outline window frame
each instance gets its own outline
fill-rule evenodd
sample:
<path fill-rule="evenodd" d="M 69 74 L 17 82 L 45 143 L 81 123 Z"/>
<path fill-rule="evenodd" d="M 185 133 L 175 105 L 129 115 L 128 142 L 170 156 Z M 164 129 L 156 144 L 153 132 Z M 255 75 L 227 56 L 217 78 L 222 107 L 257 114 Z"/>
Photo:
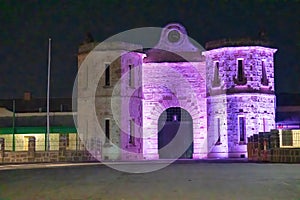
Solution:
<path fill-rule="evenodd" d="M 222 144 L 221 141 L 221 120 L 218 116 L 216 119 L 216 124 L 218 135 L 218 139 L 216 143 L 216 145 L 221 145 Z"/>
<path fill-rule="evenodd" d="M 110 143 L 110 119 L 109 118 L 105 118 L 104 121 L 104 125 L 105 129 L 104 127 L 105 131 L 105 142 L 106 144 Z"/>
<path fill-rule="evenodd" d="M 129 120 L 129 138 L 128 143 L 132 145 L 133 146 L 135 146 L 135 130 L 134 119 L 130 119 L 132 120 Z"/>
<path fill-rule="evenodd" d="M 240 82 L 244 81 L 239 79 L 240 77 L 239 76 L 239 71 L 240 71 L 242 77 L 241 78 L 244 78 L 244 58 L 238 58 L 236 59 L 237 73 L 237 78 L 238 82 Z M 238 69 L 240 68 L 239 63 L 240 60 L 241 62 L 241 71 Z"/>
<path fill-rule="evenodd" d="M 281 142 L 282 140 L 281 145 L 284 147 L 292 147 L 293 145 L 293 134 L 292 130 L 286 129 L 285 131 L 284 128 L 281 132 Z M 289 141 L 286 141 L 287 137 L 289 137 L 288 140 Z M 289 134 L 291 135 L 286 135 Z"/>
<path fill-rule="evenodd" d="M 134 88 L 135 86 L 135 78 L 134 65 L 133 64 L 129 64 L 128 66 L 129 74 L 128 73 L 129 78 L 128 82 L 130 87 Z"/>
<path fill-rule="evenodd" d="M 266 69 L 266 59 L 261 59 L 261 85 L 265 87 L 267 87 L 269 84 L 269 82 Z"/>
<path fill-rule="evenodd" d="M 111 63 L 107 62 L 104 62 L 105 71 L 104 72 L 104 86 L 107 87 L 111 86 Z"/>
<path fill-rule="evenodd" d="M 220 71 L 220 62 L 218 61 L 213 61 L 213 73 L 212 82 L 212 86 L 213 88 L 217 88 L 221 86 Z M 216 74 L 217 72 L 218 76 L 216 78 Z M 217 83 L 214 81 L 218 81 Z"/>
<path fill-rule="evenodd" d="M 247 139 L 246 128 L 246 117 L 243 115 L 238 115 L 238 138 L 239 144 L 246 144 L 247 140 L 246 142 Z M 241 134 L 241 120 L 239 119 L 243 119 L 243 134 Z M 243 138 L 240 137 L 243 135 Z M 241 140 L 242 139 L 244 140 Z"/>

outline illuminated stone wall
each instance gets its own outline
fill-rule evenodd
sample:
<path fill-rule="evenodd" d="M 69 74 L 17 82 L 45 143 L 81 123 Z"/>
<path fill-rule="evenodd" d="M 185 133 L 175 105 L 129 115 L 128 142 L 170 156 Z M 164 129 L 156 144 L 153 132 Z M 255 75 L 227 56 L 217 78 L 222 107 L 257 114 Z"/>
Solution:
<path fill-rule="evenodd" d="M 101 152 L 101 159 L 111 160 L 126 159 L 132 159 L 127 155 L 128 145 L 128 123 L 130 116 L 126 115 L 130 107 L 126 102 L 130 94 L 135 88 L 129 88 L 127 83 L 128 65 L 141 66 L 142 55 L 134 52 L 128 53 L 130 50 L 141 49 L 141 46 L 120 42 L 104 42 L 99 45 L 94 43 L 82 45 L 79 50 L 78 61 L 79 68 L 78 79 L 78 107 L 78 132 L 88 150 L 92 152 Z M 105 82 L 105 69 L 108 64 L 110 67 L 110 75 L 109 86 Z M 105 120 L 109 120 L 109 140 L 105 140 Z M 129 153 L 132 151 L 136 152 L 140 151 L 141 145 L 136 145 L 129 148 Z M 94 142 L 101 143 L 101 149 L 94 149 Z M 137 122 L 141 121 L 141 117 L 133 116 Z M 137 71 L 135 78 L 141 77 Z M 140 81 L 136 81 L 138 86 Z M 95 113 L 90 111 L 95 110 Z M 94 117 L 96 114 L 96 120 Z M 138 134 L 138 130 L 135 132 Z M 133 159 L 138 159 L 134 157 Z"/>
<path fill-rule="evenodd" d="M 142 88 L 142 65 L 144 54 L 135 52 L 129 52 L 121 55 L 121 75 L 120 84 L 116 87 L 121 89 L 121 106 L 118 108 L 121 108 L 121 116 L 120 120 L 121 134 L 121 143 L 122 159 L 127 160 L 138 160 L 143 158 L 142 151 L 143 146 L 142 145 L 142 100 L 143 96 L 141 88 Z M 130 134 L 132 136 L 130 139 Z"/>
<path fill-rule="evenodd" d="M 80 52 L 78 58 L 79 64 L 86 62 L 87 68 L 79 77 L 78 108 L 78 119 L 83 139 L 94 138 L 90 136 L 98 133 L 97 124 L 99 123 L 103 131 L 105 118 L 111 120 L 110 128 L 111 140 L 110 146 L 104 143 L 105 139 L 101 136 L 102 150 L 101 148 L 102 159 L 121 160 L 158 159 L 158 119 L 162 112 L 171 107 L 179 107 L 185 109 L 192 117 L 193 121 L 194 153 L 193 158 L 218 157 L 236 157 L 247 156 L 246 147 L 247 137 L 253 134 L 275 128 L 275 116 L 274 63 L 273 56 L 277 49 L 260 46 L 237 45 L 233 47 L 216 47 L 201 54 L 203 50 L 197 48 L 189 41 L 185 28 L 178 24 L 169 24 L 162 31 L 160 39 L 155 47 L 142 53 L 135 51 L 128 53 L 128 49 L 142 49 L 141 47 L 123 43 L 106 44 L 102 47 L 94 50 L 88 54 L 96 44 L 91 44 Z M 104 86 L 104 76 L 98 80 L 97 74 L 105 71 L 105 63 L 110 63 L 111 69 L 111 86 Z M 245 117 L 245 140 L 240 142 L 239 117 Z M 91 106 L 96 106 L 97 121 L 83 120 L 92 118 Z M 88 90 L 95 84 L 97 85 L 95 92 Z M 89 61 L 83 61 L 88 55 Z M 87 150 L 91 142 L 87 142 Z M 96 83 L 91 80 L 96 79 Z"/>
<path fill-rule="evenodd" d="M 91 148 L 92 139 L 97 138 L 101 138 L 101 142 L 103 147 L 101 151 L 103 158 L 119 159 L 119 151 L 113 144 L 119 144 L 120 132 L 113 119 L 110 105 L 113 88 L 112 86 L 105 86 L 104 80 L 104 76 L 102 76 L 99 81 L 98 75 L 104 73 L 105 69 L 105 64 L 111 64 L 111 83 L 117 82 L 120 77 L 120 68 L 120 64 L 119 60 L 114 60 L 114 56 L 119 57 L 120 52 L 108 51 L 99 51 L 91 51 L 81 67 L 78 80 L 79 81 L 78 92 L 78 125 L 79 129 L 78 131 L 80 136 L 84 142 L 87 149 Z M 105 145 L 105 139 L 104 132 L 97 131 L 97 123 L 104 131 L 105 123 L 105 119 L 109 119 L 111 129 L 110 131 L 112 144 L 109 144 Z M 97 120 L 93 118 L 94 113 L 90 111 L 96 109 Z M 98 88 L 94 92 L 92 89 L 94 87 Z"/>
<path fill-rule="evenodd" d="M 273 55 L 277 50 L 259 46 L 243 46 L 241 47 L 224 47 L 210 50 L 205 52 L 206 60 L 207 77 L 208 103 L 208 132 L 210 140 L 207 142 L 216 144 L 211 150 L 210 156 L 215 157 L 238 157 L 247 155 L 246 142 L 248 141 L 241 142 L 239 135 L 239 126 L 238 117 L 245 117 L 246 131 L 246 137 L 259 132 L 268 131 L 275 128 L 275 108 L 276 100 L 274 92 L 274 70 Z M 220 121 L 220 142 L 217 142 L 218 139 L 217 126 L 216 122 L 219 117 Z M 238 60 L 241 60 L 240 65 Z"/>
<path fill-rule="evenodd" d="M 160 39 L 154 48 L 146 52 L 146 56 L 142 67 L 143 85 L 142 89 L 144 98 L 143 103 L 143 153 L 144 159 L 159 159 L 158 148 L 158 121 L 161 114 L 167 109 L 171 107 L 179 107 L 186 110 L 191 116 L 193 121 L 193 136 L 194 148 L 193 159 L 206 158 L 208 151 L 207 143 L 206 92 L 206 71 L 205 62 L 201 54 L 202 49 L 193 45 L 189 39 L 185 28 L 179 24 L 169 24 L 162 30 Z"/>
<path fill-rule="evenodd" d="M 158 159 L 158 119 L 162 112 L 168 108 L 173 107 L 180 107 L 189 112 L 192 117 L 193 121 L 194 151 L 193 159 L 202 158 L 207 157 L 207 132 L 206 111 L 205 64 L 204 62 L 193 63 L 189 62 L 183 63 L 143 63 L 143 92 L 144 96 L 143 107 L 143 154 L 146 159 Z"/>
<path fill-rule="evenodd" d="M 227 47 L 219 48 L 207 51 L 203 54 L 206 56 L 207 74 L 207 87 L 212 94 L 214 89 L 213 90 L 212 84 L 215 68 L 215 62 L 219 61 L 219 76 L 221 80 L 220 86 L 224 92 L 224 90 L 228 90 L 227 92 L 233 91 L 239 87 L 242 89 L 247 89 L 251 90 L 262 91 L 265 93 L 274 92 L 274 62 L 273 55 L 276 51 L 276 49 L 258 46 L 243 46 L 239 47 Z M 237 85 L 234 81 L 235 78 L 237 78 L 237 60 L 242 58 L 244 72 L 247 82 L 245 85 Z M 268 81 L 268 85 L 263 85 L 261 82 L 262 76 L 262 65 L 264 65 Z"/>

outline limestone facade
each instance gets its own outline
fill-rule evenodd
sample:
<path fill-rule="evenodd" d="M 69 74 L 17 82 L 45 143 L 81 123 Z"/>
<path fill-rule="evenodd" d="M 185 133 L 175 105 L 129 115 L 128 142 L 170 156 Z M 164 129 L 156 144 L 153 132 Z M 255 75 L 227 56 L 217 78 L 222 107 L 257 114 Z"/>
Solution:
<path fill-rule="evenodd" d="M 274 67 L 273 54 L 277 51 L 275 49 L 259 46 L 241 46 L 237 47 L 223 47 L 203 52 L 206 57 L 207 83 L 208 92 L 207 96 L 208 112 L 208 128 L 210 133 L 216 133 L 211 135 L 214 139 L 208 140 L 213 142 L 220 136 L 220 141 L 210 152 L 210 156 L 227 157 L 238 157 L 247 155 L 246 138 L 258 132 L 265 132 L 275 128 L 275 113 L 276 101 L 274 89 Z M 245 127 L 241 127 L 239 118 L 244 118 Z M 241 132 L 240 128 L 244 129 L 245 138 L 241 138 Z"/>
<path fill-rule="evenodd" d="M 101 159 L 118 160 L 126 160 L 159 159 L 158 146 L 158 121 L 163 112 L 169 108 L 178 107 L 187 111 L 192 116 L 193 132 L 193 159 L 198 159 L 210 157 L 247 157 L 246 138 L 255 133 L 275 128 L 274 62 L 273 55 L 277 50 L 263 46 L 243 45 L 238 46 L 218 47 L 205 51 L 196 47 L 189 41 L 185 28 L 179 24 L 169 24 L 163 30 L 158 44 L 151 50 L 143 51 L 141 46 L 121 42 L 103 43 L 99 45 L 95 43 L 84 44 L 80 48 L 78 58 L 79 71 L 78 76 L 78 93 L 77 100 L 78 116 L 77 123 L 79 135 L 86 144 L 88 150 L 93 150 L 92 144 L 95 139 L 101 141 Z M 109 67 L 109 73 L 105 70 Z"/>

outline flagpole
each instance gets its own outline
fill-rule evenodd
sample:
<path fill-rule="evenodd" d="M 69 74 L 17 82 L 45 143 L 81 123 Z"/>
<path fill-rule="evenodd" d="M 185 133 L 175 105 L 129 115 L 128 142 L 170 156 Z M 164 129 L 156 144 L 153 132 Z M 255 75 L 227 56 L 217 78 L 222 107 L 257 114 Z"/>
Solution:
<path fill-rule="evenodd" d="M 47 76 L 48 74 L 47 81 L 47 133 L 46 135 L 47 151 L 51 150 L 50 149 L 50 128 L 49 111 L 49 105 L 50 89 L 50 76 L 51 60 L 51 38 L 49 38 L 48 55 L 48 71 Z"/>
<path fill-rule="evenodd" d="M 13 151 L 15 151 L 15 98 L 13 101 Z"/>

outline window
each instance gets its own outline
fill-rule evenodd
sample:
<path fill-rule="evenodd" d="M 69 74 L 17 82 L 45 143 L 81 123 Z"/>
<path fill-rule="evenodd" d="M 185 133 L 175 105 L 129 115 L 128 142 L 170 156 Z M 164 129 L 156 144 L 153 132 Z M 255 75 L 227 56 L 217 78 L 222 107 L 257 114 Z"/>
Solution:
<path fill-rule="evenodd" d="M 219 70 L 219 62 L 217 61 L 215 62 L 214 73 L 214 77 L 212 85 L 212 87 L 216 87 L 220 86 Z"/>
<path fill-rule="evenodd" d="M 129 132 L 130 136 L 129 134 L 129 144 L 135 145 L 135 136 L 134 138 L 135 133 L 134 128 L 135 128 L 134 124 L 134 120 L 130 120 L 129 129 L 130 129 Z"/>
<path fill-rule="evenodd" d="M 166 110 L 167 114 L 167 120 L 165 121 L 189 121 L 190 119 L 190 114 L 186 111 L 178 107 L 171 107 Z"/>
<path fill-rule="evenodd" d="M 61 135 L 60 133 L 60 137 L 64 138 L 66 143 L 65 143 L 67 148 L 68 146 L 69 148 L 69 133 L 64 134 L 63 132 Z"/>
<path fill-rule="evenodd" d="M 261 84 L 265 86 L 268 86 L 268 82 L 265 66 L 265 60 L 262 60 L 262 73 Z"/>
<path fill-rule="evenodd" d="M 293 146 L 293 137 L 292 130 L 282 130 L 282 146 Z"/>
<path fill-rule="evenodd" d="M 241 82 L 243 81 L 243 60 L 239 59 L 238 60 L 238 81 Z"/>
<path fill-rule="evenodd" d="M 130 87 L 134 87 L 134 70 L 132 65 L 129 65 L 129 85 Z"/>
<path fill-rule="evenodd" d="M 107 119 L 105 121 L 105 134 L 106 138 L 105 139 L 105 143 L 109 143 L 110 137 L 110 121 L 111 120 Z"/>
<path fill-rule="evenodd" d="M 239 135 L 239 141 L 243 143 L 246 142 L 246 130 L 245 121 L 245 117 L 241 116 L 239 117 L 238 118 Z"/>
<path fill-rule="evenodd" d="M 220 118 L 217 118 L 216 123 L 217 132 L 218 136 L 218 139 L 216 144 L 219 145 L 221 144 L 221 135 L 220 122 Z"/>
<path fill-rule="evenodd" d="M 110 86 L 110 64 L 105 64 L 105 86 Z"/>
<path fill-rule="evenodd" d="M 70 145 L 70 140 L 69 133 L 67 133 L 66 136 L 66 146 L 69 147 Z"/>
<path fill-rule="evenodd" d="M 237 77 L 238 78 L 234 77 L 234 83 L 238 85 L 245 85 L 247 82 L 247 80 L 244 73 L 243 59 L 242 58 L 238 58 L 240 59 L 237 59 Z"/>

